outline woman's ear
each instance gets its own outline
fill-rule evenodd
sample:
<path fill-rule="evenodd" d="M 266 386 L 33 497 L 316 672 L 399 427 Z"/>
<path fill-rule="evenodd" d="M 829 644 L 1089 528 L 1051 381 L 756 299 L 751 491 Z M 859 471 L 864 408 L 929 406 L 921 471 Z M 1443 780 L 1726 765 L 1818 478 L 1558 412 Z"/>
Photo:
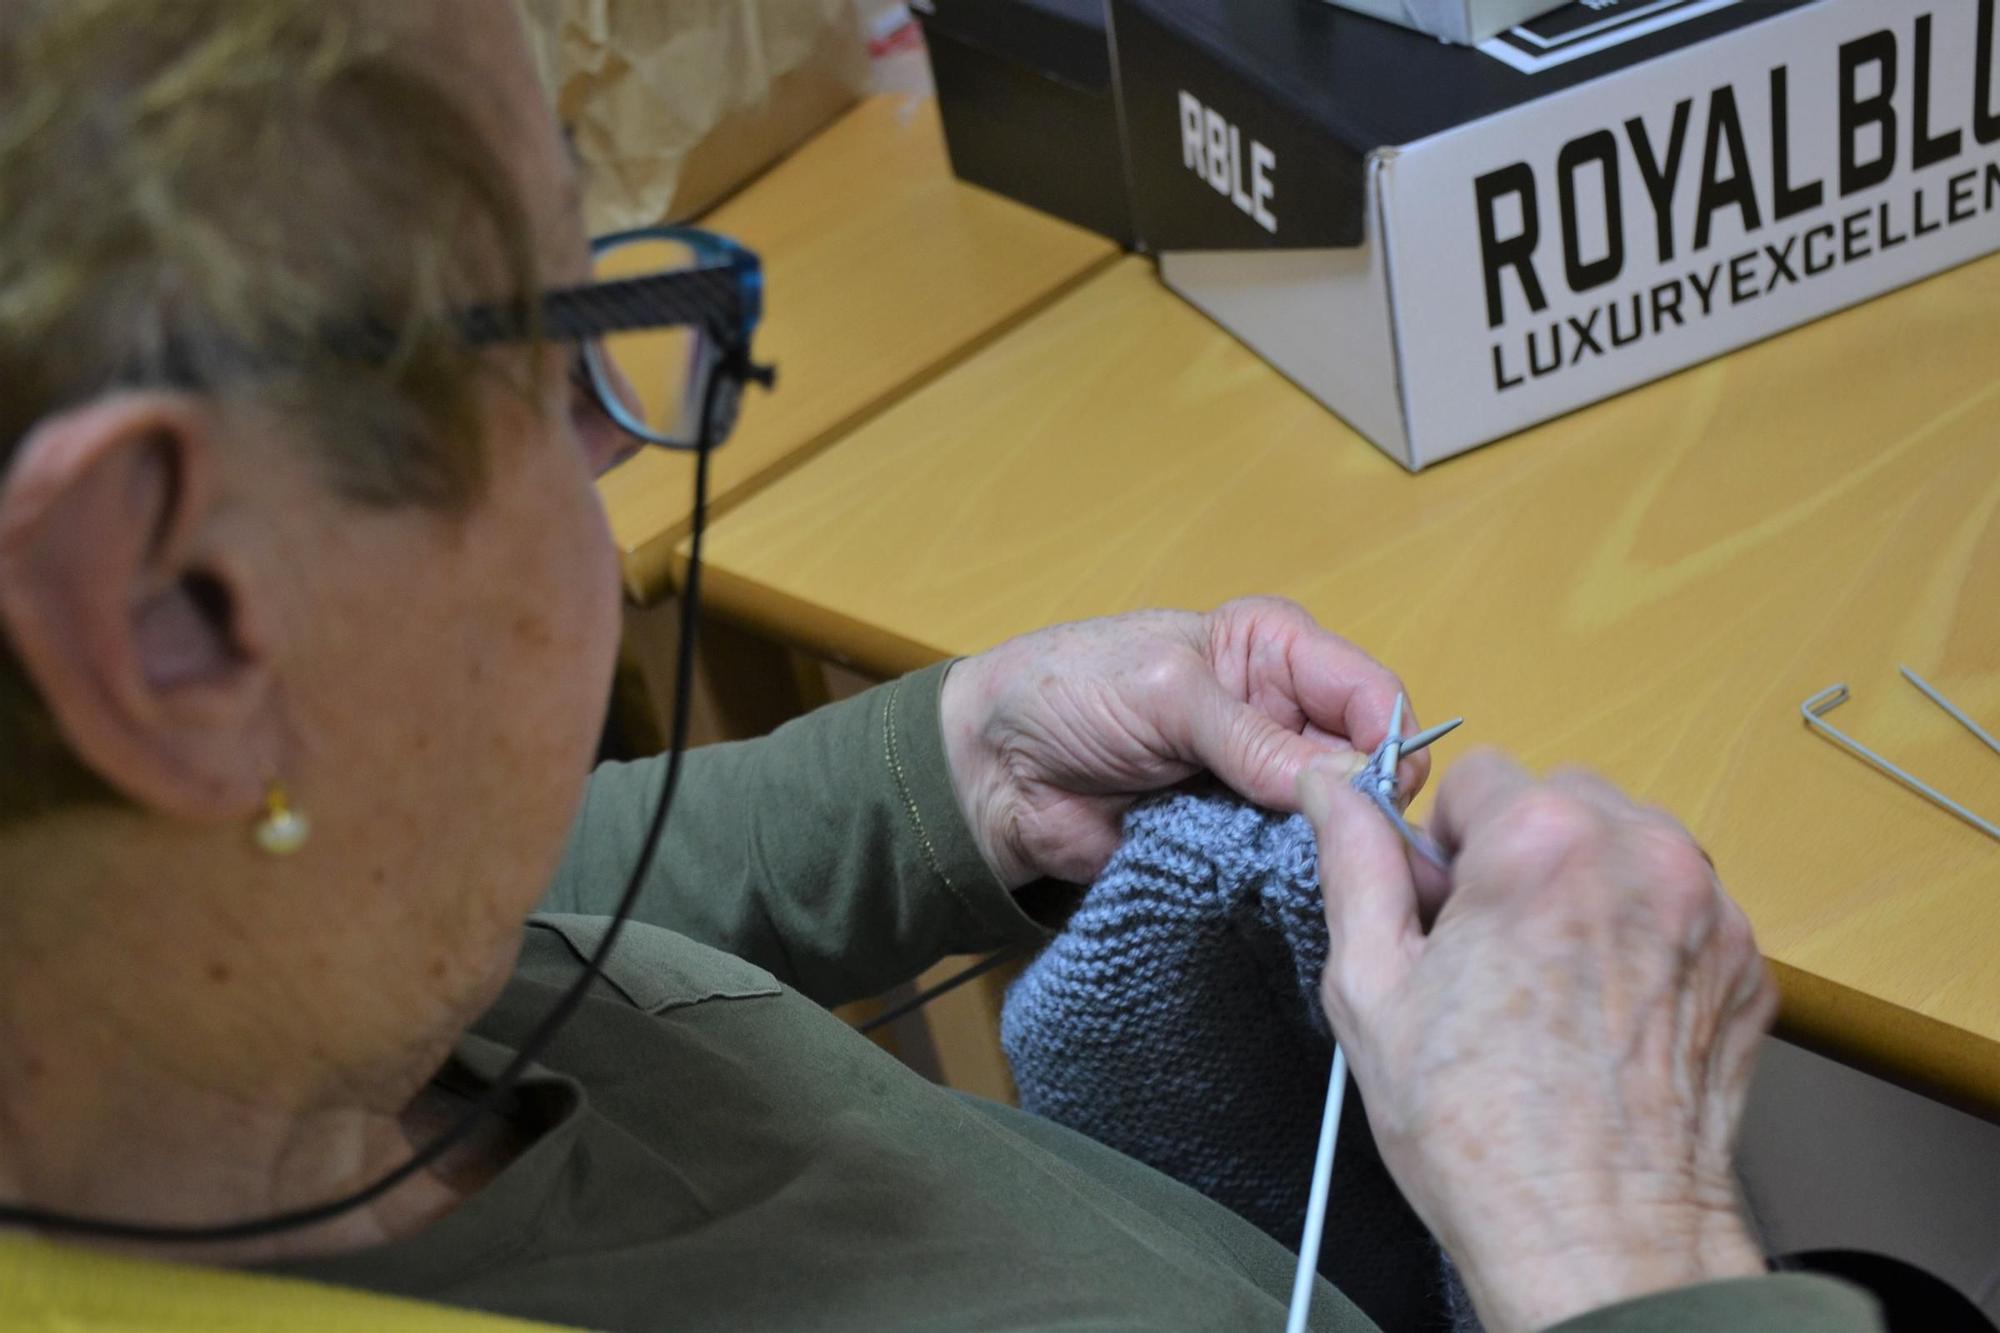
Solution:
<path fill-rule="evenodd" d="M 177 392 L 122 391 L 44 419 L 19 444 L 0 484 L 0 627 L 70 746 L 87 766 L 134 802 L 177 818 L 210 821 L 239 819 L 256 808 L 280 756 L 268 646 L 259 642 L 250 551 L 235 550 L 219 504 L 220 422 L 200 398 Z"/>

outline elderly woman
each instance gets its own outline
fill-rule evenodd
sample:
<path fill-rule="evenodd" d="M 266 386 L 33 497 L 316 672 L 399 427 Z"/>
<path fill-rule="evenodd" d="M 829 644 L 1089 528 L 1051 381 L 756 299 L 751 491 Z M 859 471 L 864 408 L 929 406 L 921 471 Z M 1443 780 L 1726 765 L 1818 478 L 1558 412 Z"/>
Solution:
<path fill-rule="evenodd" d="M 1537 782 L 1497 755 L 1464 761 L 1439 793 L 1438 832 L 1458 856 L 1450 881 L 1414 876 L 1389 826 L 1338 779 L 1387 729 L 1395 678 L 1289 606 L 1257 602 L 1063 627 L 893 683 L 759 740 L 688 756 L 663 842 L 637 882 L 636 915 L 586 994 L 475 1130 L 397 1174 L 484 1095 L 582 975 L 644 850 L 666 770 L 659 762 L 587 773 L 618 633 L 615 566 L 592 478 L 636 445 L 579 321 L 537 295 L 590 280 L 573 176 L 508 8 L 476 0 L 8 0 L 0 19 L 0 889 L 0 1324 L 81 1319 L 32 1278 L 93 1256 L 107 1275 L 156 1274 L 121 1313 L 112 1280 L 90 1296 L 97 1318 L 143 1324 L 218 1267 L 589 1328 L 1277 1327 L 1294 1259 L 1242 1220 L 1134 1162 L 1042 1121 L 935 1089 L 851 1032 L 821 1006 L 882 990 L 944 955 L 1037 939 L 1027 885 L 1094 874 L 1131 799 L 1206 769 L 1257 802 L 1309 811 L 1320 831 L 1333 951 L 1324 988 L 1389 1167 L 1461 1268 L 1488 1329 L 1870 1328 L 1867 1301 L 1830 1281 L 1764 1273 L 1732 1194 L 1729 1158 L 1754 1048 L 1774 1001 L 1747 927 L 1682 829 L 1586 778 Z M 1369 1327 L 1330 1287 L 1313 1305 L 1318 1328 Z"/>

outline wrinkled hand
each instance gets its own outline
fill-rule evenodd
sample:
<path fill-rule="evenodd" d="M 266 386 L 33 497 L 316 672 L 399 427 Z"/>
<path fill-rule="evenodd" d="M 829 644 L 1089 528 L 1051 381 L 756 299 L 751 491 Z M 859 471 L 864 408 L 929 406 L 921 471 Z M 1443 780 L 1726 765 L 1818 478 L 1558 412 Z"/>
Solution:
<path fill-rule="evenodd" d="M 1489 1333 L 1540 1328 L 1613 1301 L 1711 1278 L 1760 1273 L 1764 1266 L 1738 1211 L 1730 1163 L 1758 1041 L 1775 1013 L 1776 995 L 1744 914 L 1725 895 L 1704 854 L 1679 824 L 1581 773 L 1540 781 L 1489 751 L 1458 762 L 1439 787 L 1434 831 L 1455 856 L 1449 877 L 1412 864 L 1388 823 L 1332 773 L 1302 778 L 1301 797 L 1319 833 L 1331 948 L 1321 994 L 1331 1024 L 1344 1041 L 1382 1155 L 1412 1204 L 1460 1265 Z M 1428 934 L 1420 923 L 1442 901 Z"/>
<path fill-rule="evenodd" d="M 1316 755 L 1356 768 L 1355 749 L 1370 750 L 1384 740 L 1399 681 L 1355 646 L 1323 630 L 1300 607 L 1279 600 L 1233 601 L 1208 614 L 1155 611 L 1069 624 L 1024 636 L 952 667 L 943 690 L 944 735 L 956 791 L 987 862 L 1010 888 L 1047 876 L 1080 883 L 1094 879 L 1119 842 L 1119 819 L 1134 799 L 1207 769 L 1242 796 L 1273 809 L 1295 810 L 1297 774 Z M 1429 770 L 1422 755 L 1407 760 L 1400 774 L 1404 791 L 1414 793 Z"/>

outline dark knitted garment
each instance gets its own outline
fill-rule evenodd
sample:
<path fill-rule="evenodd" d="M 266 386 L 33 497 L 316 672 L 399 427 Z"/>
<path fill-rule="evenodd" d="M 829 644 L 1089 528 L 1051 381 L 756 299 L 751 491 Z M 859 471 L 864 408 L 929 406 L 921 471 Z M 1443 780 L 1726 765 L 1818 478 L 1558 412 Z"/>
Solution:
<path fill-rule="evenodd" d="M 1060 935 L 1010 988 L 1002 1015 L 1002 1040 L 1024 1108 L 1121 1150 L 1228 1206 L 1292 1248 L 1299 1244 L 1331 1059 L 1331 1041 L 1317 997 L 1327 946 L 1312 829 L 1303 818 L 1274 815 L 1225 794 L 1180 792 L 1139 804 L 1125 818 L 1125 840 Z M 1360 1098 L 1349 1084 L 1319 1269 L 1389 1333 L 1451 1328 L 1438 1250 L 1387 1174 L 1368 1131 Z"/>

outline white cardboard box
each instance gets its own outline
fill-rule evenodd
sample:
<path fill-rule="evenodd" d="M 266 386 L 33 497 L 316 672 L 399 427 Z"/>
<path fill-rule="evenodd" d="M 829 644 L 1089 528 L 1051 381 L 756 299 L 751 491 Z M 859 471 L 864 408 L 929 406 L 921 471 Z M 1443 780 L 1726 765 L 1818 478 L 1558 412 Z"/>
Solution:
<path fill-rule="evenodd" d="M 1530 81 L 1567 73 L 1567 82 L 1425 134 L 1354 148 L 1373 131 L 1362 112 L 1341 126 L 1294 116 L 1298 96 L 1259 101 L 1249 63 L 1166 61 L 1165 79 L 1136 77 L 1127 43 L 1152 16 L 1131 11 L 1201 3 L 1197 0 L 1115 0 L 1121 96 L 1140 222 L 1159 252 L 1163 279 L 1412 470 L 2000 248 L 2000 83 L 1993 0 L 1672 0 L 1637 21 L 1683 13 L 1680 31 L 1656 26 L 1633 40 L 1533 67 L 1534 43 L 1514 42 L 1506 55 L 1414 43 L 1465 61 L 1492 61 L 1495 78 Z M 1177 115 L 1164 148 L 1135 121 Z M 1312 170 L 1354 152 L 1358 180 Z"/>

